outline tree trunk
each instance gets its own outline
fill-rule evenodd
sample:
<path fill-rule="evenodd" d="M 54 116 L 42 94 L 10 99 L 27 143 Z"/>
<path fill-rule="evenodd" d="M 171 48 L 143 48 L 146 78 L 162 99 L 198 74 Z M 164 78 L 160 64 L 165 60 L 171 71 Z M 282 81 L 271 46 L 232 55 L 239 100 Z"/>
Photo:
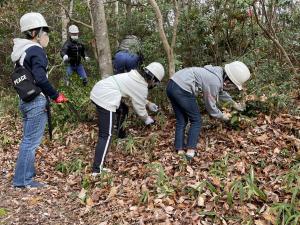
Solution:
<path fill-rule="evenodd" d="M 167 55 L 168 60 L 168 64 L 169 76 L 170 78 L 175 72 L 175 65 L 174 52 L 174 48 L 176 41 L 177 28 L 178 24 L 179 12 L 178 5 L 176 0 L 173 0 L 173 1 L 175 8 L 175 18 L 173 26 L 173 35 L 171 45 L 171 47 L 169 43 L 166 36 L 163 25 L 164 25 L 163 18 L 160 10 L 155 0 L 149 0 L 150 3 L 154 9 L 155 12 L 158 25 L 158 29 L 161 40 L 163 44 L 163 46 Z"/>
<path fill-rule="evenodd" d="M 91 0 L 90 3 L 92 16 L 93 18 L 93 28 L 95 36 L 97 48 L 98 56 L 98 61 L 100 72 L 101 77 L 102 79 L 107 77 L 112 74 L 113 74 L 111 51 L 109 42 L 107 26 L 105 15 L 105 11 L 104 7 L 103 0 Z"/>
<path fill-rule="evenodd" d="M 257 9 L 255 4 L 256 4 L 255 0 L 252 5 L 256 21 L 259 26 L 266 35 L 272 41 L 279 51 L 283 54 L 285 58 L 287 63 L 289 64 L 290 68 L 294 74 L 298 77 L 297 71 L 290 59 L 290 58 L 286 51 L 279 41 L 273 28 L 271 23 L 270 18 L 269 19 L 265 10 L 265 6 L 263 4 L 262 7 L 263 13 L 266 20 L 266 22 L 269 26 L 269 29 L 264 26 L 260 21 L 258 17 Z M 262 3 L 264 3 L 263 1 Z"/>
<path fill-rule="evenodd" d="M 70 21 L 70 20 L 66 13 L 65 8 L 61 7 L 61 11 L 62 27 L 62 31 L 61 36 L 62 34 L 62 43 L 63 43 L 67 40 L 68 34 L 68 24 Z M 69 6 L 69 16 L 72 17 L 73 7 L 73 0 L 71 0 Z"/>
<path fill-rule="evenodd" d="M 91 41 L 92 50 L 93 52 L 94 57 L 98 62 L 98 55 L 96 41 L 94 37 Z M 94 24 L 93 17 L 91 11 L 90 0 L 87 0 L 87 5 L 89 9 L 89 14 L 91 22 L 92 30 L 94 34 Z"/>
<path fill-rule="evenodd" d="M 115 20 L 116 32 L 116 41 L 115 43 L 117 47 L 119 44 L 119 30 L 120 32 L 119 24 L 119 3 L 120 2 L 116 1 L 114 7 L 114 12 L 115 16 L 117 19 Z"/>
<path fill-rule="evenodd" d="M 127 0 L 126 7 L 126 15 L 127 19 L 130 18 L 131 20 L 131 15 L 132 7 L 131 0 Z"/>

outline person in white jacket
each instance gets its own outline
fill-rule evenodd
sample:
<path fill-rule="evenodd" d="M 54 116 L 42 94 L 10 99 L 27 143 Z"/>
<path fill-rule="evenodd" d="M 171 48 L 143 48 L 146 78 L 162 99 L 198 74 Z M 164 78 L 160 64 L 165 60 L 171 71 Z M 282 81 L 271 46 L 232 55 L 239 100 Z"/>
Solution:
<path fill-rule="evenodd" d="M 172 105 L 172 107 L 175 113 L 176 120 L 175 143 L 175 148 L 179 155 L 185 154 L 190 159 L 194 157 L 201 128 L 201 116 L 196 97 L 197 97 L 199 91 L 201 91 L 203 95 L 203 99 L 206 109 L 211 116 L 225 121 L 229 120 L 229 117 L 221 112 L 216 105 L 219 99 L 224 101 L 231 102 L 234 108 L 242 112 L 243 109 L 240 104 L 236 103 L 227 92 L 223 91 L 223 85 L 230 83 L 234 84 L 239 90 L 242 90 L 242 86 L 250 77 L 250 72 L 248 68 L 244 63 L 237 61 L 225 65 L 224 70 L 222 67 L 209 65 L 202 67 L 193 67 L 182 69 L 175 73 L 169 81 L 167 87 L 167 95 Z M 185 143 L 185 129 L 188 123 L 190 121 L 190 127 L 188 133 L 187 140 Z"/>
<path fill-rule="evenodd" d="M 151 89 L 161 82 L 165 73 L 164 68 L 159 62 L 152 62 L 140 71 L 136 70 L 111 76 L 96 83 L 90 94 L 90 98 L 96 106 L 99 120 L 98 127 L 99 125 L 99 135 L 96 147 L 93 166 L 93 174 L 94 176 L 102 172 L 105 157 L 109 148 L 115 120 L 115 113 L 120 104 L 122 98 L 130 98 L 134 109 L 138 115 L 145 123 L 147 125 L 153 124 L 154 120 L 147 114 L 146 106 L 151 108 L 151 104 L 147 99 L 148 93 L 148 89 Z"/>

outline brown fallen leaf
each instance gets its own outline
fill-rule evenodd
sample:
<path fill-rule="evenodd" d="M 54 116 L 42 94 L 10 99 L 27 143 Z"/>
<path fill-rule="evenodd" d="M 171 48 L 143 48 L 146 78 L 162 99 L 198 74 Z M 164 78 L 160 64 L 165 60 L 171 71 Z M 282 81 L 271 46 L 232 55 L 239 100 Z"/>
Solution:
<path fill-rule="evenodd" d="M 105 222 L 102 222 L 98 225 L 107 225 L 108 223 L 108 221 L 103 221 Z"/>
<path fill-rule="evenodd" d="M 88 197 L 86 200 L 86 205 L 90 207 L 93 207 L 94 206 L 94 202 L 93 202 L 92 198 Z"/>
<path fill-rule="evenodd" d="M 239 161 L 241 162 L 237 162 L 235 165 L 235 167 L 238 168 L 236 169 L 242 173 L 240 174 L 245 174 L 246 169 L 246 165 L 244 161 Z"/>
<path fill-rule="evenodd" d="M 118 191 L 118 187 L 113 186 L 110 191 L 109 195 L 108 195 L 107 199 L 109 199 L 115 196 L 116 196 L 116 195 Z"/>
<path fill-rule="evenodd" d="M 39 203 L 39 201 L 43 198 L 39 197 L 34 197 L 29 200 L 29 205 L 37 205 L 35 204 Z"/>
<path fill-rule="evenodd" d="M 78 195 L 78 198 L 83 201 L 85 200 L 87 193 L 87 189 L 86 191 L 83 187 Z"/>
<path fill-rule="evenodd" d="M 276 224 L 276 217 L 270 212 L 270 208 L 268 206 L 266 210 L 263 214 L 262 213 L 263 218 L 268 221 L 272 223 L 274 225 Z"/>
<path fill-rule="evenodd" d="M 205 204 L 206 196 L 202 194 L 203 195 L 198 196 L 197 203 L 198 206 L 201 207 L 205 206 Z"/>
<path fill-rule="evenodd" d="M 171 206 L 166 206 L 168 207 L 164 207 L 165 212 L 168 214 L 173 214 L 174 208 Z"/>
<path fill-rule="evenodd" d="M 221 185 L 221 180 L 217 177 L 212 177 L 211 180 L 212 184 L 213 184 L 218 187 L 222 186 Z"/>
<path fill-rule="evenodd" d="M 91 199 L 92 197 L 93 202 L 98 202 L 102 193 L 102 190 L 100 188 L 96 187 L 92 192 Z"/>
<path fill-rule="evenodd" d="M 265 143 L 269 138 L 267 134 L 264 134 L 256 138 L 257 141 L 261 143 Z"/>
<path fill-rule="evenodd" d="M 186 168 L 189 173 L 189 176 L 192 177 L 193 177 L 194 173 L 194 171 L 191 166 L 187 166 Z"/>
<path fill-rule="evenodd" d="M 256 220 L 254 221 L 255 225 L 267 225 L 267 222 L 263 220 Z"/>
<path fill-rule="evenodd" d="M 280 149 L 277 147 L 273 150 L 274 154 L 279 154 L 280 153 Z"/>

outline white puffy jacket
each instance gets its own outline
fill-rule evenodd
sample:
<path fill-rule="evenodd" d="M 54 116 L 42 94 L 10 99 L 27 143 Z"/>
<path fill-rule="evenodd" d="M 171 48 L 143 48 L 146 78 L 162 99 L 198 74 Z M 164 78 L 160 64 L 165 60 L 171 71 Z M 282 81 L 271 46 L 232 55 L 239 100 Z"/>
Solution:
<path fill-rule="evenodd" d="M 137 114 L 144 120 L 149 116 L 146 109 L 147 98 L 148 92 L 148 85 L 144 78 L 139 74 L 137 70 L 132 70 L 129 72 L 111 76 L 100 81 L 96 83 L 92 90 L 90 94 L 90 99 L 96 104 L 109 111 L 115 112 L 119 106 L 122 97 L 129 98 L 131 99 L 133 107 Z"/>

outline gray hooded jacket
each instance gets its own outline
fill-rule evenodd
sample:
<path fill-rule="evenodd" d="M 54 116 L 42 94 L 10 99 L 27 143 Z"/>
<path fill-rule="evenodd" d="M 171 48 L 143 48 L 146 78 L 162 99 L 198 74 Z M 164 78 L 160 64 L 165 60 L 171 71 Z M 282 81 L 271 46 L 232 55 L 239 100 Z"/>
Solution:
<path fill-rule="evenodd" d="M 220 100 L 229 102 L 233 101 L 231 97 L 227 92 L 223 91 L 223 68 L 216 66 L 208 65 L 204 67 L 192 67 L 183 69 L 177 72 L 173 75 L 171 79 L 184 90 L 189 92 L 197 96 L 200 90 L 203 94 L 203 98 L 205 105 L 206 109 L 210 115 L 216 118 L 221 118 L 224 114 L 217 108 L 216 103 Z"/>

